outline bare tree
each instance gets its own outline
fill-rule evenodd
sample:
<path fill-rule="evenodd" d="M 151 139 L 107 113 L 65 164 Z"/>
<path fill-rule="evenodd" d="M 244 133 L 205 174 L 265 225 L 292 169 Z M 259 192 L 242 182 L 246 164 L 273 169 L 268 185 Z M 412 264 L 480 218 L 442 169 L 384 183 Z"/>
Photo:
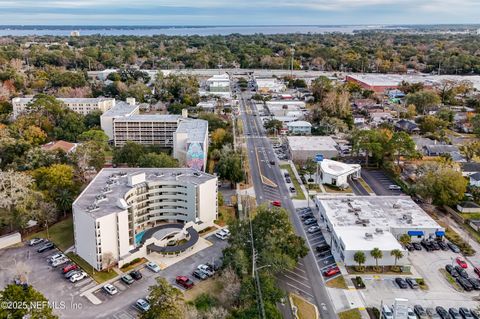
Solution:
<path fill-rule="evenodd" d="M 112 252 L 104 252 L 102 256 L 102 264 L 103 268 L 108 270 L 110 272 L 111 269 L 114 265 L 115 260 Z"/>
<path fill-rule="evenodd" d="M 21 172 L 7 171 L 0 171 L 0 206 L 6 214 L 2 217 L 10 223 L 10 229 L 13 230 L 13 224 L 16 219 L 16 210 L 21 206 L 25 206 L 32 194 L 31 187 L 33 183 L 33 178 L 27 174 Z"/>
<path fill-rule="evenodd" d="M 221 277 L 219 282 L 227 283 L 223 286 L 222 293 L 218 297 L 221 304 L 226 308 L 230 308 L 236 301 L 239 295 L 241 285 L 239 277 L 231 267 L 224 269 L 221 273 Z"/>

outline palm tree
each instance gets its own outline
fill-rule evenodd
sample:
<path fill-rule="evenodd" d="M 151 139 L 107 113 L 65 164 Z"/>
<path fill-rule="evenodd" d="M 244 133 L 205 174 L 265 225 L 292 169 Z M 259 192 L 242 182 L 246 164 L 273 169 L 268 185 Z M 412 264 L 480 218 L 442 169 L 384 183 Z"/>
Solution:
<path fill-rule="evenodd" d="M 64 217 L 66 217 L 66 212 L 71 209 L 71 207 L 73 203 L 73 196 L 71 192 L 67 189 L 62 189 L 57 193 L 56 200 L 57 206 L 63 213 Z"/>
<path fill-rule="evenodd" d="M 404 255 L 402 251 L 398 249 L 395 249 L 391 251 L 390 254 L 392 256 L 395 258 L 395 261 L 394 265 L 396 268 L 397 264 L 398 259 L 404 258 L 403 257 Z"/>
<path fill-rule="evenodd" d="M 362 251 L 357 251 L 354 255 L 354 261 L 358 263 L 360 269 L 362 268 L 362 264 L 364 264 L 366 260 L 366 257 L 364 252 Z"/>
<path fill-rule="evenodd" d="M 407 234 L 403 234 L 400 238 L 399 240 L 400 242 L 404 247 L 411 243 L 411 237 Z"/>
<path fill-rule="evenodd" d="M 379 269 L 378 262 L 379 259 L 383 258 L 383 254 L 381 250 L 378 248 L 374 248 L 370 253 L 372 257 L 376 260 L 376 269 Z"/>

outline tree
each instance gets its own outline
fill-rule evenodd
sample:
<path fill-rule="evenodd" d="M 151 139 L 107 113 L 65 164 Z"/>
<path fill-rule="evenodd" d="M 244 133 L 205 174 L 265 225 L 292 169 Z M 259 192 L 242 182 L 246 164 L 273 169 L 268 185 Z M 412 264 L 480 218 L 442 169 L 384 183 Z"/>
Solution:
<path fill-rule="evenodd" d="M 376 269 L 379 269 L 378 262 L 379 259 L 383 258 L 383 252 L 378 248 L 374 248 L 370 253 L 371 256 L 375 259 L 376 263 Z"/>
<path fill-rule="evenodd" d="M 480 137 L 480 114 L 476 114 L 471 120 L 471 124 L 473 128 L 473 132 L 478 136 L 476 137 Z"/>
<path fill-rule="evenodd" d="M 144 146 L 131 141 L 127 141 L 123 146 L 114 150 L 113 159 L 114 164 L 120 164 L 124 163 L 131 167 L 137 166 L 138 160 L 142 155 L 146 153 L 146 150 Z"/>
<path fill-rule="evenodd" d="M 407 94 L 406 99 L 406 106 L 411 104 L 415 105 L 417 112 L 424 114 L 429 111 L 432 107 L 439 105 L 441 101 L 440 97 L 435 92 L 431 91 L 421 91 L 413 93 Z"/>
<path fill-rule="evenodd" d="M 424 172 L 417 180 L 415 189 L 418 194 L 427 200 L 433 202 L 433 204 L 442 206 L 445 205 L 454 205 L 463 198 L 466 191 L 468 182 L 462 175 L 463 174 L 447 166 L 436 164 L 438 165 L 423 166 Z"/>
<path fill-rule="evenodd" d="M 220 158 L 217 164 L 217 168 L 220 178 L 227 180 L 231 182 L 231 187 L 233 188 L 235 184 L 241 182 L 244 178 L 244 173 L 242 167 L 242 161 L 240 155 L 228 147 L 224 147 L 221 154 Z"/>
<path fill-rule="evenodd" d="M 472 159 L 476 156 L 480 156 L 480 142 L 476 141 L 474 142 L 470 142 L 466 144 L 461 146 L 460 149 L 461 152 L 467 161 L 468 162 L 472 161 Z"/>
<path fill-rule="evenodd" d="M 24 287 L 19 285 L 9 284 L 0 292 L 0 302 L 5 305 L 16 304 L 44 303 L 42 307 L 0 307 L 0 317 L 5 318 L 35 318 L 50 319 L 59 318 L 53 314 L 53 309 L 47 305 L 48 300 L 39 292 L 33 288 L 33 286 Z"/>
<path fill-rule="evenodd" d="M 97 129 L 90 129 L 90 130 L 82 132 L 78 137 L 78 141 L 82 142 L 89 141 L 94 141 L 105 145 L 109 142 L 109 137 L 107 136 L 103 130 Z"/>
<path fill-rule="evenodd" d="M 316 102 L 320 102 L 325 98 L 326 94 L 332 90 L 333 86 L 332 82 L 328 77 L 324 76 L 320 76 L 320 77 L 314 80 L 311 85 L 311 91 L 314 97 L 315 101 Z"/>
<path fill-rule="evenodd" d="M 20 226 L 20 217 L 18 213 L 21 208 L 26 206 L 33 193 L 32 188 L 34 181 L 30 176 L 24 173 L 11 171 L 0 171 L 0 211 L 6 214 L 2 216 L 3 222 L 10 223 L 10 230 L 13 230 L 13 226 Z"/>
<path fill-rule="evenodd" d="M 224 145 L 228 145 L 233 143 L 233 136 L 223 128 L 216 128 L 211 134 L 211 139 L 212 149 L 221 149 Z"/>
<path fill-rule="evenodd" d="M 270 132 L 274 132 L 278 133 L 283 127 L 283 122 L 280 121 L 275 119 L 271 119 L 271 120 L 265 122 L 264 127 Z"/>
<path fill-rule="evenodd" d="M 102 114 L 102 111 L 100 110 L 95 110 L 85 115 L 84 122 L 85 126 L 89 129 L 96 128 L 100 128 L 101 124 L 100 118 Z"/>
<path fill-rule="evenodd" d="M 184 308 L 185 306 L 182 293 L 176 288 L 170 285 L 166 279 L 157 276 L 156 280 L 156 284 L 149 287 L 150 306 L 149 310 L 141 315 L 141 318 L 146 319 L 184 319 Z"/>
<path fill-rule="evenodd" d="M 160 168 L 165 167 L 171 168 L 178 167 L 178 161 L 172 157 L 164 153 L 159 153 L 159 154 L 151 152 L 140 156 L 138 160 L 138 166 L 147 168 L 152 167 L 156 167 Z"/>
<path fill-rule="evenodd" d="M 108 144 L 104 142 L 100 142 L 93 140 L 87 140 L 87 141 L 78 146 L 77 147 L 71 156 L 72 161 L 74 162 L 80 174 L 78 175 L 82 176 L 83 181 L 88 181 L 88 175 L 92 173 L 92 168 L 98 172 L 101 168 L 103 168 L 106 162 L 106 150 L 109 149 Z"/>
<path fill-rule="evenodd" d="M 400 249 L 395 249 L 390 252 L 390 255 L 394 257 L 395 260 L 394 265 L 396 268 L 398 260 L 402 258 L 403 258 L 404 254 L 403 253 Z"/>
<path fill-rule="evenodd" d="M 102 254 L 102 269 L 107 269 L 107 270 L 109 273 L 111 269 L 114 265 L 115 259 L 112 252 L 107 251 Z"/>
<path fill-rule="evenodd" d="M 32 196 L 31 201 L 29 207 L 26 207 L 29 215 L 30 219 L 35 220 L 41 227 L 45 227 L 47 236 L 46 236 L 49 240 L 49 224 L 50 224 L 57 220 L 57 209 L 54 203 L 48 202 L 43 199 L 44 196 L 40 193 L 36 193 L 36 196 Z"/>
<path fill-rule="evenodd" d="M 358 268 L 361 269 L 362 269 L 362 263 L 363 265 L 366 261 L 366 257 L 364 252 L 362 251 L 356 251 L 354 255 L 354 261 L 358 263 Z"/>
<path fill-rule="evenodd" d="M 50 200 L 54 200 L 59 193 L 65 190 L 69 190 L 73 197 L 78 190 L 78 186 L 76 182 L 74 177 L 75 175 L 73 167 L 65 164 L 55 164 L 49 167 L 43 167 L 39 168 L 32 172 L 32 175 L 34 178 L 38 189 L 42 191 L 46 196 Z"/>
<path fill-rule="evenodd" d="M 408 105 L 406 110 L 405 117 L 405 118 L 409 119 L 413 119 L 417 114 L 416 108 L 415 105 L 411 104 L 409 105 Z"/>
<path fill-rule="evenodd" d="M 445 121 L 435 116 L 428 115 L 423 117 L 420 121 L 420 123 L 419 127 L 422 133 L 434 133 L 440 130 L 444 129 L 448 127 L 448 122 Z"/>
<path fill-rule="evenodd" d="M 407 234 L 403 234 L 399 239 L 400 242 L 404 247 L 411 243 L 411 237 Z"/>
<path fill-rule="evenodd" d="M 397 165 L 399 165 L 400 159 L 401 156 L 412 157 L 416 152 L 416 144 L 408 133 L 402 131 L 400 132 L 395 132 L 389 142 L 388 146 L 393 152 L 396 157 L 397 161 Z"/>

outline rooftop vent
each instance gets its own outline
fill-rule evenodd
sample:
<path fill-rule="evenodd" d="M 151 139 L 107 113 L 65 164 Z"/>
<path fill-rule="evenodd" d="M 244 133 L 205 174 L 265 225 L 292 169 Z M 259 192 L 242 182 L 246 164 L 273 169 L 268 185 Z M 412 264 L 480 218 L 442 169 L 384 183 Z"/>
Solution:
<path fill-rule="evenodd" d="M 91 212 L 95 211 L 99 209 L 99 205 L 95 203 L 92 204 L 88 206 L 87 207 L 87 211 Z"/>
<path fill-rule="evenodd" d="M 367 232 L 367 234 L 366 232 L 364 238 L 367 240 L 373 240 L 373 234 Z"/>
<path fill-rule="evenodd" d="M 105 194 L 113 191 L 112 190 L 109 186 L 108 186 L 104 186 L 106 187 L 102 188 L 101 192 Z"/>
<path fill-rule="evenodd" d="M 402 208 L 400 207 L 402 206 L 398 203 L 394 203 L 393 206 L 393 208 L 398 209 Z"/>
<path fill-rule="evenodd" d="M 354 213 L 355 211 L 355 209 L 351 208 L 349 208 L 348 211 L 350 213 Z"/>
<path fill-rule="evenodd" d="M 107 199 L 107 196 L 104 194 L 99 194 L 95 196 L 96 201 L 102 201 Z"/>
<path fill-rule="evenodd" d="M 383 234 L 383 230 L 380 228 L 376 228 L 375 231 L 375 233 L 379 234 Z"/>

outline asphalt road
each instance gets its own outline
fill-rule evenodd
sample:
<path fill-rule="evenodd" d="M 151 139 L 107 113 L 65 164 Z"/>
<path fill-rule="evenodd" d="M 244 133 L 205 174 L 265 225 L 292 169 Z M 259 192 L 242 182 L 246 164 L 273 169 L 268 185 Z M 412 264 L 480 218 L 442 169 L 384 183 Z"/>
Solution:
<path fill-rule="evenodd" d="M 240 98 L 241 110 L 241 116 L 245 133 L 249 158 L 250 170 L 258 204 L 277 200 L 281 201 L 283 207 L 287 209 L 290 213 L 290 219 L 298 235 L 302 236 L 307 240 L 306 233 L 293 205 L 288 189 L 283 181 L 283 177 L 270 142 L 266 136 L 259 116 L 255 104 L 250 101 L 248 93 L 243 93 Z M 305 272 L 304 276 L 310 284 L 311 298 L 318 308 L 322 319 L 330 318 L 335 319 L 337 318 L 329 296 L 324 284 L 324 280 L 321 274 L 319 266 L 315 261 L 313 253 L 310 250 L 309 253 L 299 264 Z M 276 187 L 265 185 L 265 178 L 274 183 Z M 299 292 L 294 289 L 290 289 L 290 286 L 280 284 L 290 291 Z M 262 183 L 262 174 L 264 178 Z M 270 164 L 272 160 L 274 164 Z"/>

